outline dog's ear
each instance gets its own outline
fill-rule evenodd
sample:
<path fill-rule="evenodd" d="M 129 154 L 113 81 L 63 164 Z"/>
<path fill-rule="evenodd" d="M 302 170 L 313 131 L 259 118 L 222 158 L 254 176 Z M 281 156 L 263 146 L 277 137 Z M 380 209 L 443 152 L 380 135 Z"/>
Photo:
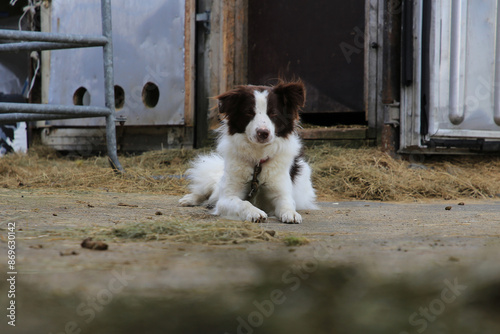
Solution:
<path fill-rule="evenodd" d="M 239 86 L 231 90 L 216 97 L 215 97 L 218 101 L 218 108 L 220 119 L 228 121 L 227 122 L 229 134 L 241 133 L 245 132 L 245 128 L 253 114 L 254 105 L 255 103 L 253 93 L 253 89 L 247 86 Z"/>
<path fill-rule="evenodd" d="M 290 111 L 294 113 L 299 111 L 301 107 L 304 107 L 306 98 L 306 90 L 302 80 L 290 82 L 281 82 L 273 87 L 273 92 L 277 95 L 281 97 L 283 103 L 286 107 Z"/>
<path fill-rule="evenodd" d="M 216 100 L 217 98 L 217 108 L 219 113 L 222 114 L 227 114 L 228 110 L 230 110 L 229 105 L 231 104 L 231 100 L 234 100 L 235 96 L 233 91 L 229 91 L 227 92 L 222 94 L 215 97 Z"/>
<path fill-rule="evenodd" d="M 243 88 L 240 86 L 215 97 L 218 101 L 218 109 L 219 113 L 226 116 L 232 111 L 237 110 L 240 104 L 244 94 Z"/>

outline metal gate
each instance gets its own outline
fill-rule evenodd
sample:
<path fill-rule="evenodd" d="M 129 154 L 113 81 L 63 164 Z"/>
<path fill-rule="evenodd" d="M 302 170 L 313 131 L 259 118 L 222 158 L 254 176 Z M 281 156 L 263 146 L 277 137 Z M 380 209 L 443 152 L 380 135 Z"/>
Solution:
<path fill-rule="evenodd" d="M 401 152 L 411 152 L 422 149 L 428 152 L 479 151 L 496 151 L 500 149 L 500 6 L 497 0 L 446 0 L 438 1 L 425 0 L 414 2 L 412 8 L 414 15 L 412 21 L 403 24 L 413 26 L 413 71 L 412 75 L 414 79 L 402 88 L 401 119 Z M 406 4 L 413 3 L 406 0 Z"/>

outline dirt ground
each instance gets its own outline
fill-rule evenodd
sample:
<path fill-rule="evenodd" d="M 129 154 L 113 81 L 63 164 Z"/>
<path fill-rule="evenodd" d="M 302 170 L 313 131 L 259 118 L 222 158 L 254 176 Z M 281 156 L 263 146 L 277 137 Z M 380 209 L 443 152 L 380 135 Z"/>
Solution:
<path fill-rule="evenodd" d="M 303 212 L 303 225 L 285 225 L 272 218 L 264 224 L 251 224 L 241 237 L 193 239 L 176 239 L 175 235 L 137 233 L 126 237 L 119 233 L 129 227 L 171 225 L 181 225 L 185 222 L 216 225 L 235 224 L 210 215 L 204 207 L 184 208 L 176 205 L 179 197 L 139 193 L 83 192 L 55 190 L 0 189 L 1 269 L 8 279 L 7 257 L 8 223 L 16 222 L 16 327 L 10 326 L 3 315 L 0 333 L 311 333 L 500 333 L 498 316 L 500 309 L 500 229 L 499 200 L 470 200 L 403 202 L 394 203 L 361 201 L 321 202 L 319 210 Z M 105 242 L 109 249 L 100 251 L 82 248 L 80 244 L 86 236 Z M 2 279 L 2 308 L 6 313 L 8 283 Z M 249 234 L 270 236 L 260 239 L 244 238 Z"/>

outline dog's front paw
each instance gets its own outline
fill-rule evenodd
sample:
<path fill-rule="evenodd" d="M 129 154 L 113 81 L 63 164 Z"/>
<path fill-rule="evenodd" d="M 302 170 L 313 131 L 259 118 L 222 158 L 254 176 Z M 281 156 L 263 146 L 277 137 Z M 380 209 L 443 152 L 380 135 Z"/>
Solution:
<path fill-rule="evenodd" d="M 280 219 L 283 223 L 292 224 L 299 224 L 302 222 L 302 218 L 300 214 L 294 211 L 288 211 L 286 212 L 285 212 L 280 215 Z"/>
<path fill-rule="evenodd" d="M 257 223 L 262 223 L 266 221 L 267 219 L 267 214 L 263 211 L 257 208 L 253 207 L 254 208 L 249 208 L 245 211 L 243 216 L 245 220 L 245 221 L 249 221 Z"/>
<path fill-rule="evenodd" d="M 186 195 L 179 200 L 179 204 L 182 206 L 186 207 L 191 206 L 196 206 L 200 204 L 199 197 L 194 194 L 189 194 L 187 195 Z"/>

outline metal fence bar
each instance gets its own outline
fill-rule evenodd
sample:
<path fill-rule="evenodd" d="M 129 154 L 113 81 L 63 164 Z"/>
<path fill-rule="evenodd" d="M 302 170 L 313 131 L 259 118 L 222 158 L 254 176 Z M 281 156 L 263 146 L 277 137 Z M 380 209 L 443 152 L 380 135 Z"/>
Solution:
<path fill-rule="evenodd" d="M 123 172 L 123 168 L 118 160 L 117 149 L 115 115 L 114 77 L 113 58 L 112 28 L 111 7 L 111 0 L 101 0 L 102 30 L 103 36 L 107 39 L 107 43 L 103 47 L 103 57 L 105 92 L 105 106 L 110 109 L 111 113 L 106 118 L 106 133 L 108 157 L 113 168 L 118 171 Z"/>
<path fill-rule="evenodd" d="M 94 44 L 97 46 L 104 46 L 109 40 L 104 36 L 83 35 L 77 34 L 52 33 L 33 31 L 22 31 L 14 30 L 0 29 L 0 39 L 5 40 L 31 41 L 42 42 L 60 42 L 65 43 Z"/>
<path fill-rule="evenodd" d="M 82 118 L 99 117 L 103 116 L 98 116 L 86 114 L 75 114 L 74 116 L 68 117 L 67 115 L 57 114 L 51 114 L 29 113 L 10 113 L 8 114 L 0 114 L 0 124 L 10 124 L 20 122 L 38 121 L 47 120 L 59 120 L 71 118 L 72 119 Z"/>
<path fill-rule="evenodd" d="M 0 52 L 7 52 L 30 51 L 38 51 L 49 50 L 66 49 L 77 48 L 92 47 L 101 46 L 101 45 L 90 43 L 84 44 L 72 43 L 50 42 L 17 42 L 15 43 L 10 43 L 0 44 Z"/>
<path fill-rule="evenodd" d="M 0 40 L 19 41 L 24 42 L 0 44 L 0 51 L 13 52 L 24 50 L 44 50 L 68 48 L 98 46 L 103 47 L 103 57 L 105 92 L 105 107 L 73 106 L 50 105 L 15 103 L 0 103 L 0 124 L 28 121 L 81 118 L 106 116 L 106 134 L 108 155 L 111 166 L 118 172 L 125 171 L 118 160 L 117 151 L 114 88 L 113 53 L 112 39 L 111 0 L 101 0 L 102 30 L 102 36 L 37 32 L 8 30 L 0 29 Z"/>
<path fill-rule="evenodd" d="M 20 113 L 52 114 L 67 115 L 72 116 L 80 114 L 86 114 L 91 116 L 100 117 L 109 115 L 112 111 L 108 108 L 103 107 L 85 106 L 71 106 L 59 105 L 39 104 L 17 103 L 0 103 L 0 114 L 15 112 Z"/>

